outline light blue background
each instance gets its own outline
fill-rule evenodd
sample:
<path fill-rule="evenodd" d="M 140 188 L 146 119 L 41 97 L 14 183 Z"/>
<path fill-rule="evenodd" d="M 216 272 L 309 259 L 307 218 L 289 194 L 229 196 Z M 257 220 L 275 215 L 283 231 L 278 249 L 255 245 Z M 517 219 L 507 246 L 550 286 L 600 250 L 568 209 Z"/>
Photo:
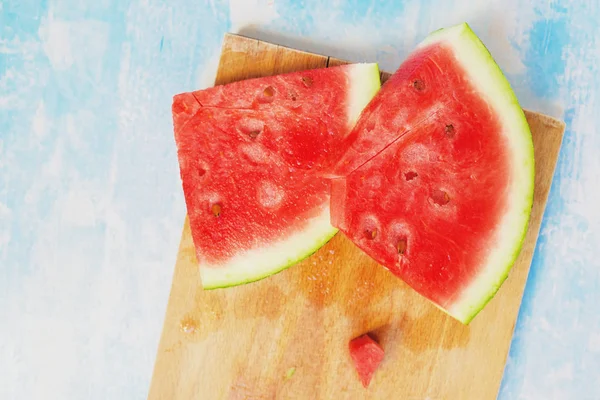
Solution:
<path fill-rule="evenodd" d="M 600 4 L 595 0 L 580 1 L 514 0 L 485 2 L 428 0 L 417 1 L 243 0 L 234 1 L 98 0 L 84 5 L 75 1 L 0 0 L 0 399 L 142 399 L 146 397 L 163 320 L 185 210 L 181 192 L 170 115 L 171 95 L 211 85 L 224 32 L 231 31 L 353 60 L 379 61 L 383 69 L 393 71 L 411 48 L 431 30 L 467 20 L 486 43 L 509 78 L 524 107 L 565 119 L 568 127 L 499 398 L 504 399 L 600 399 L 600 156 L 600 30 Z"/>

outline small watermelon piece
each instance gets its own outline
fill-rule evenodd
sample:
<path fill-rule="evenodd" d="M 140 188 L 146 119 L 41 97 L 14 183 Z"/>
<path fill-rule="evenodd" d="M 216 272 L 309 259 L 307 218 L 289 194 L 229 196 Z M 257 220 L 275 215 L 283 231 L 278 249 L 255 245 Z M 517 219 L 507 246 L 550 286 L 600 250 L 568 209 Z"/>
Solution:
<path fill-rule="evenodd" d="M 349 351 L 362 384 L 365 388 L 369 386 L 371 380 L 376 370 L 384 358 L 384 352 L 381 346 L 367 334 L 365 334 L 351 340 L 349 344 Z"/>
<path fill-rule="evenodd" d="M 521 248 L 527 228 L 532 204 L 534 181 L 534 159 L 531 133 L 523 112 L 509 84 L 485 47 L 466 23 L 434 32 L 422 42 L 386 83 L 365 110 L 349 138 L 353 141 L 335 169 L 338 178 L 332 182 L 332 224 L 342 230 L 355 244 L 437 306 L 465 324 L 469 323 L 494 295 L 506 278 Z"/>
<path fill-rule="evenodd" d="M 342 142 L 351 130 L 363 109 L 380 87 L 378 64 L 354 64 L 246 80 L 175 96 L 172 107 L 175 137 L 183 189 L 203 286 L 207 289 L 230 286 L 255 281 L 280 271 L 313 253 L 338 231 L 330 225 L 329 182 L 322 176 L 325 169 L 331 168 Z"/>

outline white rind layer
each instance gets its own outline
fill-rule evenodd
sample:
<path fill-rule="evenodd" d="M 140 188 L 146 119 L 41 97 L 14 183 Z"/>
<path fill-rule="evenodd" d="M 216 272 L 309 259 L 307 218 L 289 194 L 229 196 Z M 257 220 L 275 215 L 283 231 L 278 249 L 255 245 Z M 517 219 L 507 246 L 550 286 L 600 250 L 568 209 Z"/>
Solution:
<path fill-rule="evenodd" d="M 330 240 L 339 231 L 330 225 L 330 214 L 328 203 L 319 215 L 308 222 L 304 228 L 295 232 L 283 240 L 274 243 L 270 243 L 266 246 L 255 248 L 235 256 L 227 261 L 226 265 L 219 265 L 201 264 L 200 273 L 204 289 L 211 289 L 252 282 L 279 272 L 309 256 Z"/>
<path fill-rule="evenodd" d="M 360 116 L 362 111 L 380 89 L 381 84 L 378 64 L 374 63 L 360 63 L 351 65 L 348 75 L 350 86 L 350 100 L 348 103 L 348 122 L 350 127 L 354 127 Z"/>

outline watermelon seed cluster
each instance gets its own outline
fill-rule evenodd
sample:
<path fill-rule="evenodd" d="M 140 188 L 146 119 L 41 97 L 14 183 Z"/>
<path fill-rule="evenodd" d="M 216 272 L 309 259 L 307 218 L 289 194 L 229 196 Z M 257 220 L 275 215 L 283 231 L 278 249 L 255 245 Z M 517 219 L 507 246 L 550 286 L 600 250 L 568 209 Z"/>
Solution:
<path fill-rule="evenodd" d="M 431 197 L 434 203 L 441 206 L 445 205 L 450 202 L 450 198 L 447 192 L 442 190 L 434 190 L 432 193 Z"/>
<path fill-rule="evenodd" d="M 371 240 L 376 238 L 377 234 L 377 229 L 367 229 L 366 228 L 365 233 L 366 238 Z"/>
<path fill-rule="evenodd" d="M 263 94 L 266 97 L 273 97 L 275 93 L 275 92 L 273 88 L 274 87 L 268 86 L 264 89 Z"/>
<path fill-rule="evenodd" d="M 247 118 L 241 120 L 238 124 L 238 128 L 237 128 L 241 135 L 249 137 L 250 139 L 254 139 L 260 135 L 264 128 L 264 122 L 260 120 L 251 118 Z"/>
<path fill-rule="evenodd" d="M 413 81 L 413 86 L 415 90 L 419 91 L 423 91 L 425 88 L 425 84 L 421 79 L 417 79 Z"/>
<path fill-rule="evenodd" d="M 397 248 L 398 254 L 402 255 L 405 254 L 407 247 L 407 240 L 406 238 L 402 238 L 398 241 Z"/>
<path fill-rule="evenodd" d="M 410 181 L 416 178 L 419 175 L 414 171 L 409 171 L 405 173 L 405 177 L 406 181 Z"/>
<path fill-rule="evenodd" d="M 216 217 L 220 217 L 221 213 L 221 205 L 217 203 L 216 203 L 212 205 L 211 210 L 212 214 Z"/>
<path fill-rule="evenodd" d="M 313 79 L 311 77 L 305 76 L 306 77 L 302 77 L 302 82 L 304 86 L 308 88 L 312 86 L 313 84 Z"/>

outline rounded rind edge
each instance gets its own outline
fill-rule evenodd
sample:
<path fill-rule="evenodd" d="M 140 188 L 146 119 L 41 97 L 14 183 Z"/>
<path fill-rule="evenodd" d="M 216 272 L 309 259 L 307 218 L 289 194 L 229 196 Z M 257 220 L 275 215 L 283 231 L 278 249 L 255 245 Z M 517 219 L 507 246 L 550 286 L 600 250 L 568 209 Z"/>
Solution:
<path fill-rule="evenodd" d="M 485 282 L 479 282 L 478 285 L 489 287 L 489 290 L 482 290 L 484 295 L 473 299 L 469 298 L 458 302 L 460 304 L 446 309 L 438 305 L 439 308 L 464 324 L 469 324 L 495 296 L 502 285 L 506 280 L 510 272 L 522 250 L 530 223 L 531 212 L 533 204 L 535 175 L 535 165 L 534 150 L 531 131 L 524 112 L 518 101 L 515 93 L 502 71 L 485 45 L 473 31 L 467 23 L 463 23 L 447 28 L 443 28 L 433 32 L 417 46 L 419 47 L 426 46 L 441 40 L 455 36 L 468 41 L 479 49 L 477 53 L 489 68 L 494 78 L 494 82 L 506 97 L 506 101 L 511 103 L 512 118 L 519 123 L 520 143 L 526 155 L 523 166 L 530 171 L 523 171 L 523 180 L 527 182 L 526 188 L 527 192 L 519 195 L 522 199 L 521 217 L 518 224 L 515 228 L 520 229 L 520 233 L 515 235 L 514 245 L 511 253 L 502 267 L 498 268 L 495 279 Z"/>

